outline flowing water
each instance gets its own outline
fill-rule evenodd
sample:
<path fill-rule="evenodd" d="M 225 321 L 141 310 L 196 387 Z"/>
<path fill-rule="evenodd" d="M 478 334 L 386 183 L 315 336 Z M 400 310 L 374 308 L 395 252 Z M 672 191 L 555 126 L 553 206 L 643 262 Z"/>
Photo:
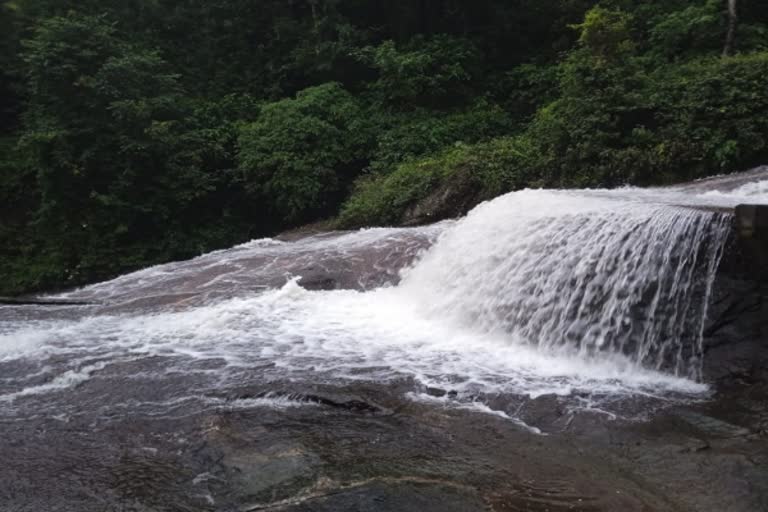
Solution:
<path fill-rule="evenodd" d="M 768 202 L 767 181 L 730 182 L 728 178 L 681 188 L 566 191 L 528 190 L 512 193 L 481 205 L 462 220 L 409 229 L 378 229 L 318 235 L 292 242 L 259 240 L 184 262 L 155 267 L 56 297 L 94 303 L 90 306 L 0 307 L 0 415 L 15 418 L 54 413 L 63 417 L 96 407 L 100 412 L 168 411 L 181 404 L 202 408 L 219 405 L 228 390 L 256 383 L 279 390 L 288 382 L 412 382 L 406 397 L 489 411 L 490 397 L 502 395 L 535 397 L 547 394 L 576 397 L 578 403 L 600 408 L 620 397 L 655 397 L 661 400 L 701 398 L 708 388 L 701 380 L 702 336 L 710 290 L 731 221 L 730 214 L 716 211 L 743 202 Z M 266 390 L 257 405 L 286 406 L 285 399 Z M 310 290 L 302 287 L 302 276 L 326 286 L 346 289 Z M 495 413 L 515 418 L 514 406 Z"/>

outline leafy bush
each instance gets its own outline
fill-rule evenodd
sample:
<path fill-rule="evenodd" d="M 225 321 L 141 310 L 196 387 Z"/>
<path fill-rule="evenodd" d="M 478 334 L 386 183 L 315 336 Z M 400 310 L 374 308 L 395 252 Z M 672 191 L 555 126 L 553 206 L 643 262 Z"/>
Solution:
<path fill-rule="evenodd" d="M 587 11 L 583 23 L 572 26 L 580 32 L 579 43 L 586 48 L 595 56 L 601 60 L 615 60 L 633 50 L 635 46 L 631 36 L 631 30 L 633 19 L 631 15 L 623 11 L 607 9 L 598 5 Z"/>
<path fill-rule="evenodd" d="M 509 130 L 517 130 L 526 126 L 531 120 L 539 108 L 556 99 L 558 95 L 559 66 L 550 64 L 542 65 L 529 63 L 518 66 L 504 74 L 501 79 L 494 87 L 493 99 L 504 109 L 510 119 L 515 123 Z"/>
<path fill-rule="evenodd" d="M 358 180 L 350 198 L 344 205 L 338 220 L 338 225 L 343 228 L 379 225 L 392 225 L 398 223 L 407 207 L 425 196 L 438 184 L 453 173 L 466 158 L 467 150 L 466 146 L 458 146 L 445 151 L 438 155 L 408 162 L 401 164 L 393 173 L 386 175 L 367 175 Z"/>
<path fill-rule="evenodd" d="M 266 202 L 275 213 L 289 223 L 304 220 L 323 212 L 333 205 L 333 198 L 343 190 L 345 176 L 359 169 L 368 141 L 367 130 L 358 102 L 337 83 L 329 83 L 300 91 L 296 97 L 264 105 L 256 121 L 244 125 L 240 128 L 238 161 L 247 189 L 255 199 Z"/>
<path fill-rule="evenodd" d="M 768 119 L 759 113 L 768 111 L 768 89 L 765 85 L 765 78 L 768 74 L 768 52 L 719 59 L 695 61 L 680 67 L 659 71 L 655 77 L 656 89 L 652 94 L 653 101 L 658 106 L 657 121 L 659 125 L 653 152 L 661 159 L 659 171 L 667 181 L 702 177 L 715 172 L 726 172 L 764 162 L 768 154 Z"/>
<path fill-rule="evenodd" d="M 464 39 L 445 35 L 437 35 L 429 38 L 420 36 L 414 38 L 406 45 L 397 45 L 393 40 L 386 41 L 375 47 L 364 48 L 359 53 L 360 59 L 378 71 L 378 79 L 371 83 L 370 88 L 375 98 L 382 103 L 401 108 L 408 108 L 416 106 L 443 106 L 461 103 L 470 95 L 469 85 L 476 76 L 476 63 L 479 59 L 478 51 L 471 42 Z"/>
<path fill-rule="evenodd" d="M 392 127 L 381 132 L 376 139 L 376 145 L 372 152 L 370 169 L 375 172 L 391 172 L 399 163 L 436 152 L 444 148 L 460 143 L 473 143 L 509 132 L 512 123 L 508 115 L 499 107 L 482 100 L 476 102 L 468 108 L 445 113 L 424 110 L 395 116 L 387 122 Z"/>
<path fill-rule="evenodd" d="M 523 136 L 498 138 L 489 142 L 472 145 L 459 144 L 432 156 L 409 161 L 399 165 L 395 171 L 386 175 L 370 175 L 359 179 L 350 198 L 343 206 L 337 223 L 341 227 L 356 227 L 378 225 L 395 225 L 401 222 L 407 209 L 426 197 L 438 187 L 460 175 L 460 179 L 452 184 L 472 191 L 474 202 L 491 198 L 501 193 L 524 186 L 532 181 L 526 169 L 533 158 L 531 142 Z"/>
<path fill-rule="evenodd" d="M 671 60 L 688 56 L 693 52 L 701 52 L 706 49 L 716 52 L 721 51 L 722 31 L 720 27 L 720 23 L 722 2 L 718 0 L 708 0 L 702 4 L 695 3 L 682 9 L 653 16 L 653 23 L 649 31 L 649 41 L 651 51 Z"/>

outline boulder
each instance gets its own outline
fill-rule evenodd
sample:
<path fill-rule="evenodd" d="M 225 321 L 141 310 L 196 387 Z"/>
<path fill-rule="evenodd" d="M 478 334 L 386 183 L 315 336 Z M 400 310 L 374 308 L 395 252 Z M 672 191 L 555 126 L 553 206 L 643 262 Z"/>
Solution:
<path fill-rule="evenodd" d="M 413 226 L 431 223 L 447 219 L 460 217 L 466 214 L 486 197 L 482 197 L 482 188 L 478 180 L 474 179 L 468 170 L 459 170 L 444 180 L 429 194 L 406 209 L 402 217 L 400 224 L 404 226 Z"/>

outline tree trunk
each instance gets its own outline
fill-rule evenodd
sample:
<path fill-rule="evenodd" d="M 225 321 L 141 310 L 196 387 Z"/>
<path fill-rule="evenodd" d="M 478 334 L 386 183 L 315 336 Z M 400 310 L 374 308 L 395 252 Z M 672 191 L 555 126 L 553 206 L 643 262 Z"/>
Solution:
<path fill-rule="evenodd" d="M 737 0 L 728 0 L 728 27 L 725 44 L 723 52 L 723 58 L 733 54 L 735 43 L 735 39 L 738 22 L 737 4 Z"/>

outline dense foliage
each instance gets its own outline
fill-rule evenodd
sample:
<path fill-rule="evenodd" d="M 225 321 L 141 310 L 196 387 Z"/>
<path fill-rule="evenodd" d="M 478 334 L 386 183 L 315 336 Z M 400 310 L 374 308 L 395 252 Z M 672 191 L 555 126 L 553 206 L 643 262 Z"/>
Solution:
<path fill-rule="evenodd" d="M 604 186 L 663 183 L 748 167 L 768 158 L 768 87 L 768 4 L 759 0 L 738 0 L 738 25 L 731 24 L 725 0 L 508 0 L 381 2 L 357 0 L 191 0 L 181 3 L 162 0 L 13 0 L 0 4 L 0 294 L 78 284 L 157 262 L 187 257 L 322 218 L 336 217 L 342 227 L 403 223 L 409 209 L 441 187 L 467 188 L 474 202 L 525 186 Z"/>

